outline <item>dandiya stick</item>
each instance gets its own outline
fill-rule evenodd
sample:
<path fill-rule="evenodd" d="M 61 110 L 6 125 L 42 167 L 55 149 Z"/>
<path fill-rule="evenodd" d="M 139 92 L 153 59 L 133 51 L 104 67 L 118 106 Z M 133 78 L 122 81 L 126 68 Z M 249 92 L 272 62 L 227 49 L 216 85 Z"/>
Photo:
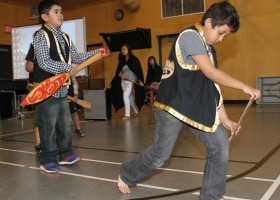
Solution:
<path fill-rule="evenodd" d="M 32 89 L 21 103 L 20 106 L 25 106 L 35 104 L 40 102 L 46 99 L 52 95 L 65 83 L 68 78 L 70 78 L 71 74 L 70 72 L 66 72 L 58 75 L 53 76 L 45 80 Z M 102 55 L 108 53 L 108 49 L 106 52 L 101 51 L 91 57 L 90 57 L 82 63 L 77 66 L 77 71 L 79 71 L 96 61 L 102 58 Z"/>
<path fill-rule="evenodd" d="M 238 121 L 236 131 L 235 129 L 234 134 L 232 134 L 229 138 L 229 143 L 231 142 L 235 133 L 242 122 L 245 115 L 248 111 L 250 107 L 254 101 L 254 99 L 250 99 L 247 104 L 241 116 Z"/>

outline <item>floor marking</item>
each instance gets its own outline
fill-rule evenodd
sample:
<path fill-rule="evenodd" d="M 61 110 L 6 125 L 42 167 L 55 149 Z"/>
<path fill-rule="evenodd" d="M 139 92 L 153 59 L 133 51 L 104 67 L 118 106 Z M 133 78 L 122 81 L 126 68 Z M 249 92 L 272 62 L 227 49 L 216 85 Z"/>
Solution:
<path fill-rule="evenodd" d="M 169 168 L 157 168 L 157 170 L 170 171 L 177 172 L 188 173 L 199 174 L 203 174 L 203 172 L 191 171 L 185 170 L 181 170 Z M 82 158 L 82 160 L 92 162 L 104 163 L 109 164 L 120 165 L 123 163 L 116 162 L 112 162 L 99 160 L 87 159 Z"/>
<path fill-rule="evenodd" d="M 203 172 L 194 171 L 186 170 L 181 170 L 169 168 L 157 168 L 157 170 L 169 171 L 176 172 L 186 173 L 193 174 L 198 174 L 203 175 Z M 88 159 L 82 158 L 82 161 L 95 162 L 99 163 L 112 164 L 116 165 L 120 165 L 123 163 L 115 162 L 105 161 L 92 159 Z M 15 152 L 25 153 L 32 154 L 37 154 L 33 152 L 23 151 L 16 150 L 10 149 L 0 148 L 0 150 L 10 151 Z M 233 175 L 227 175 L 227 177 L 231 177 Z M 252 177 L 251 179 L 253 179 Z"/>
<path fill-rule="evenodd" d="M 169 191 L 174 192 L 181 191 L 178 189 L 169 188 L 163 187 L 155 186 L 143 184 L 137 184 L 137 186 L 139 186 L 147 188 L 155 189 Z"/>
<path fill-rule="evenodd" d="M 23 151 L 10 149 L 2 148 L 0 148 L 0 150 L 8 151 L 15 152 L 23 153 L 30 154 L 37 154 L 35 152 Z"/>
<path fill-rule="evenodd" d="M 14 136 L 23 135 L 21 134 L 30 133 L 34 131 L 32 130 L 28 130 L 26 131 L 25 131 L 13 133 L 2 135 L 0 137 L 1 138 L 9 137 Z"/>
<path fill-rule="evenodd" d="M 93 176 L 86 175 L 73 173 L 66 172 L 60 171 L 59 174 L 61 174 L 73 176 L 85 178 L 90 179 L 105 181 L 110 182 L 117 183 L 117 180 L 112 179 L 104 178 Z M 179 191 L 179 189 L 169 188 L 156 186 L 144 184 L 137 184 L 137 186 L 148 188 L 162 190 L 166 191 L 173 192 Z M 27 167 L 30 169 L 41 170 L 40 168 L 36 167 Z"/>
<path fill-rule="evenodd" d="M 102 163 L 108 164 L 121 165 L 121 163 L 117 162 L 103 161 L 99 160 L 89 159 L 82 158 L 83 161 L 93 162 Z"/>
<path fill-rule="evenodd" d="M 35 131 L 32 129 L 30 130 L 29 130 L 18 132 L 8 134 L 2 135 L 0 135 L 0 138 L 4 138 L 9 137 L 21 135 L 27 133 L 31 133 Z M 85 123 L 89 123 L 86 121 L 80 121 L 81 124 Z M 72 124 L 74 124 L 73 122 Z"/>
<path fill-rule="evenodd" d="M 203 176 L 203 172 L 191 171 L 185 170 L 181 170 L 169 168 L 157 168 L 157 170 L 169 171 L 178 172 L 187 173 L 198 174 L 202 174 Z M 82 158 L 82 160 L 92 162 L 104 163 L 109 164 L 120 165 L 123 163 L 116 162 L 112 162 L 99 160 L 87 159 Z"/>
<path fill-rule="evenodd" d="M 244 177 L 244 179 L 259 181 L 263 181 L 274 182 L 271 186 L 263 196 L 260 200 L 269 200 L 270 198 L 278 187 L 279 187 L 280 183 L 280 174 L 275 181 L 268 179 L 257 178 L 251 177 Z M 97 177 L 79 174 L 64 172 L 59 172 L 62 174 L 80 177 L 92 179 L 105 181 L 110 182 L 117 182 L 117 180 L 104 178 Z M 185 192 L 177 189 L 161 187 L 143 184 L 137 184 L 138 186 L 143 187 L 155 189 L 168 191 L 173 192 L 180 192 L 178 193 Z M 13 166 L 22 167 L 26 167 L 30 169 L 41 170 L 37 167 L 31 167 L 33 166 L 27 167 L 26 165 L 22 165 L 13 163 L 5 162 L 0 161 L 0 164 L 4 164 Z M 85 161 L 104 163 L 119 165 L 122 163 L 97 160 L 87 159 L 81 159 Z M 0 148 L 0 150 L 7 151 L 24 153 L 31 154 L 36 154 L 33 152 L 24 151 L 16 150 L 12 149 Z M 173 169 L 164 168 L 160 168 L 158 169 L 172 171 L 184 172 L 188 173 L 189 172 L 194 172 L 192 171 L 179 170 Z M 234 200 L 249 200 L 247 199 L 231 197 L 226 197 L 227 199 Z M 195 172 L 198 173 L 200 172 Z"/>
<path fill-rule="evenodd" d="M 167 171 L 180 172 L 185 173 L 198 174 L 203 175 L 203 172 L 192 171 L 186 170 L 180 170 L 168 168 L 157 168 L 157 169 L 165 171 Z"/>
<path fill-rule="evenodd" d="M 280 184 L 280 175 L 279 175 L 272 185 L 270 187 L 262 197 L 260 200 L 269 200 L 270 198 L 279 186 Z"/>
<path fill-rule="evenodd" d="M 268 179 L 259 178 L 249 177 L 244 177 L 244 179 L 252 180 L 263 181 L 269 182 L 273 182 L 276 180 Z"/>
<path fill-rule="evenodd" d="M 0 164 L 2 164 L 14 166 L 21 167 L 25 167 L 25 165 L 23 165 L 12 163 L 0 161 Z"/>
<path fill-rule="evenodd" d="M 228 200 L 252 200 L 250 199 L 238 198 L 234 197 L 226 196 L 222 196 Z M 192 194 L 196 195 L 200 195 L 200 193 L 198 192 L 193 192 Z"/>
<path fill-rule="evenodd" d="M 224 195 L 225 199 L 230 200 L 252 200 L 250 199 L 239 198 L 235 197 L 225 196 Z"/>
<path fill-rule="evenodd" d="M 169 168 L 157 168 L 157 170 L 169 171 L 176 172 L 187 173 L 194 174 L 198 174 L 203 175 L 203 172 L 194 171 L 186 170 L 181 170 Z M 82 160 L 91 162 L 95 162 L 109 164 L 120 165 L 123 163 L 116 162 L 104 161 L 100 160 L 86 159 L 82 158 Z M 233 175 L 227 175 L 227 177 L 231 177 Z"/>

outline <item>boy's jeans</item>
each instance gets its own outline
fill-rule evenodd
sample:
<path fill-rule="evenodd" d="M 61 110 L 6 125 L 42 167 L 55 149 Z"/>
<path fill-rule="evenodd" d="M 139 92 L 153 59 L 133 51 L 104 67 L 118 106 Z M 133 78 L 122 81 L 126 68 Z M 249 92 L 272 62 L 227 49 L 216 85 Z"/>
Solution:
<path fill-rule="evenodd" d="M 156 129 L 154 143 L 130 161 L 122 164 L 120 168 L 120 176 L 123 181 L 132 187 L 136 186 L 137 182 L 141 180 L 149 174 L 155 169 L 161 166 L 169 157 L 172 151 L 180 130 L 181 130 L 183 123 L 172 115 L 165 111 L 157 108 L 156 111 Z M 217 129 L 215 133 L 208 133 L 192 128 L 190 129 L 198 138 L 202 143 L 206 145 L 207 151 L 207 155 L 203 179 L 202 188 L 200 194 L 200 199 L 214 200 L 222 198 L 225 191 L 225 187 L 228 158 L 228 136 L 226 131 L 221 124 Z"/>
<path fill-rule="evenodd" d="M 57 162 L 57 157 L 59 154 L 59 159 L 63 159 L 67 156 L 72 153 L 72 147 L 71 124 L 71 116 L 68 102 L 67 97 L 59 98 L 49 97 L 49 98 L 40 103 L 36 104 L 36 108 L 38 123 L 39 133 L 41 142 L 42 150 L 37 155 L 40 163 L 45 164 L 51 162 Z"/>

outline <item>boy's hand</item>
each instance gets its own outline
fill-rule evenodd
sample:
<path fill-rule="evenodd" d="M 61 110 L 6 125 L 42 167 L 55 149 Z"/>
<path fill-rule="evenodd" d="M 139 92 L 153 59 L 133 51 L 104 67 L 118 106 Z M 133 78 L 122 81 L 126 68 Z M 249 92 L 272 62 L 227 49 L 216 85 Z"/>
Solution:
<path fill-rule="evenodd" d="M 70 71 L 71 76 L 75 76 L 78 72 L 77 67 L 72 67 Z"/>
<path fill-rule="evenodd" d="M 249 99 L 253 99 L 256 100 L 256 99 L 260 98 L 261 94 L 262 93 L 258 90 L 247 85 L 245 85 L 244 89 L 243 87 L 243 92 L 248 94 L 252 97 Z"/>
<path fill-rule="evenodd" d="M 99 48 L 99 52 L 103 53 L 102 54 L 102 57 L 106 57 L 109 56 L 110 53 L 108 49 L 106 48 Z"/>
<path fill-rule="evenodd" d="M 139 82 L 140 86 L 144 87 L 144 85 L 142 81 L 140 79 Z"/>
<path fill-rule="evenodd" d="M 222 123 L 223 125 L 226 129 L 230 130 L 232 136 L 233 135 L 237 135 L 240 130 L 241 130 L 241 126 L 237 127 L 238 125 L 237 123 L 229 119 L 225 119 L 227 120 L 223 120 Z"/>
<path fill-rule="evenodd" d="M 74 95 L 73 98 L 74 98 L 74 102 L 77 102 L 78 100 L 78 95 Z"/>

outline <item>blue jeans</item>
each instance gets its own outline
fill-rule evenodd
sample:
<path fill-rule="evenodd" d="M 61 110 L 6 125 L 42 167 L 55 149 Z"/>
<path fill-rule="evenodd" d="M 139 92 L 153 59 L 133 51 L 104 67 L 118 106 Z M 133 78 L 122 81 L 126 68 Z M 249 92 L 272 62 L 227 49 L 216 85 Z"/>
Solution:
<path fill-rule="evenodd" d="M 155 169 L 163 165 L 165 161 L 169 158 L 180 131 L 183 125 L 183 122 L 179 120 L 164 110 L 156 109 L 156 126 L 154 143 L 130 161 L 122 164 L 120 168 L 120 176 L 123 181 L 131 187 L 135 187 L 138 182 L 148 175 Z M 197 129 L 191 128 L 191 130 L 204 145 L 205 143 L 207 150 L 207 155 L 200 197 L 201 200 L 216 200 L 221 199 L 225 191 L 226 176 L 228 160 L 228 152 L 229 146 L 227 133 L 224 127 L 221 124 L 214 133 L 206 133 Z"/>
<path fill-rule="evenodd" d="M 37 155 L 38 159 L 41 164 L 45 164 L 51 162 L 56 162 L 58 155 L 60 160 L 73 153 L 72 150 L 71 122 L 71 116 L 68 102 L 67 97 L 59 98 L 50 97 L 42 102 L 37 104 L 36 107 L 37 116 L 39 132 L 42 150 Z"/>

